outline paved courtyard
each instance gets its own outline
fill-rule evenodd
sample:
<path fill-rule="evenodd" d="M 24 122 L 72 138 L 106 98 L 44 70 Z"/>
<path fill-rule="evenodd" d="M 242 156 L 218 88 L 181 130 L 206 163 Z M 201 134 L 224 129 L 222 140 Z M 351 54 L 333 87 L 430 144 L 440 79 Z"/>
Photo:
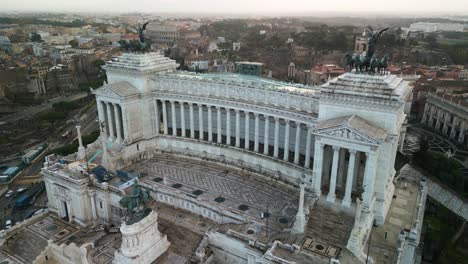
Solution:
<path fill-rule="evenodd" d="M 61 220 L 50 216 L 47 216 L 29 225 L 22 228 L 12 235 L 1 248 L 2 253 L 0 256 L 0 264 L 4 261 L 11 261 L 5 263 L 17 263 L 13 261 L 17 259 L 19 263 L 31 263 L 43 250 L 47 245 L 47 240 L 53 240 L 56 242 L 62 242 L 67 240 L 76 238 L 76 233 L 79 232 L 76 228 Z"/>
<path fill-rule="evenodd" d="M 468 150 L 458 148 L 456 144 L 448 139 L 431 131 L 427 130 L 423 125 L 418 124 L 416 125 L 410 125 L 407 131 L 403 153 L 411 156 L 415 152 L 419 150 L 421 140 L 425 139 L 428 143 L 431 151 L 442 153 L 450 153 L 451 157 L 457 161 L 464 166 L 463 173 L 468 180 Z"/>
<path fill-rule="evenodd" d="M 253 174 L 230 168 L 224 167 L 214 163 L 175 158 L 168 156 L 159 156 L 152 159 L 140 162 L 125 169 L 132 170 L 138 173 L 144 172 L 148 174 L 144 181 L 154 181 L 159 180 L 158 184 L 163 184 L 166 186 L 173 186 L 180 183 L 178 190 L 190 194 L 198 190 L 204 192 L 199 196 L 200 200 L 204 199 L 220 206 L 235 210 L 239 210 L 239 205 L 246 205 L 249 209 L 243 212 L 254 217 L 259 217 L 261 211 L 266 212 L 267 207 L 272 219 L 281 220 L 286 223 L 292 223 L 297 210 L 297 206 L 299 197 L 299 191 L 285 186 L 274 181 L 269 181 Z M 213 202 L 214 199 L 221 196 L 226 199 L 222 204 Z"/>

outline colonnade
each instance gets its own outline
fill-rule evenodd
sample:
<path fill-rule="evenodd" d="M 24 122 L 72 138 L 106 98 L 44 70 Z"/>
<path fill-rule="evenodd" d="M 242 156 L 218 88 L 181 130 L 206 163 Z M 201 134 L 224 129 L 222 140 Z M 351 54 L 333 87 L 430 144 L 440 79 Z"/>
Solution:
<path fill-rule="evenodd" d="M 426 103 L 422 119 L 422 123 L 456 141 L 461 144 L 467 143 L 465 139 L 467 127 L 465 119 L 451 112 L 432 104 Z"/>
<path fill-rule="evenodd" d="M 123 109 L 119 104 L 115 103 L 102 101 L 98 101 L 98 108 L 99 118 L 101 123 L 100 126 L 103 131 L 110 140 L 114 140 L 119 143 L 123 142 L 126 136 L 124 126 L 123 113 Z"/>
<path fill-rule="evenodd" d="M 220 144 L 224 144 L 266 155 L 302 166 L 309 169 L 311 162 L 312 128 L 306 124 L 274 116 L 244 110 L 201 103 L 194 103 L 179 101 L 155 100 L 154 104 L 156 111 L 156 133 L 191 138 Z M 280 126 L 285 129 L 281 129 L 282 135 L 280 131 Z"/>
<path fill-rule="evenodd" d="M 316 149 L 314 167 L 315 180 L 314 191 L 318 195 L 322 194 L 322 189 L 328 191 L 326 199 L 330 202 L 335 202 L 337 195 L 337 187 L 344 187 L 344 194 L 342 194 L 342 206 L 349 208 L 352 202 L 352 196 L 353 190 L 359 194 L 362 190 L 363 205 L 370 209 L 373 198 L 377 153 L 373 151 L 365 152 L 341 146 L 332 145 L 316 142 Z M 326 187 L 328 183 L 328 190 Z"/>

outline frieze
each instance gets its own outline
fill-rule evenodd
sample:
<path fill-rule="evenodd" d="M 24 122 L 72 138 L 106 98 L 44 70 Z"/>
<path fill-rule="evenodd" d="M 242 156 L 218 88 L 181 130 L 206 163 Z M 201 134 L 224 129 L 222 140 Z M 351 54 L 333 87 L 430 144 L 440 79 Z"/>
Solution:
<path fill-rule="evenodd" d="M 210 96 L 233 98 L 242 100 L 262 103 L 267 104 L 281 105 L 287 108 L 298 108 L 309 113 L 317 112 L 318 108 L 318 97 L 313 94 L 300 94 L 277 89 L 263 89 L 263 87 L 256 87 L 236 86 L 220 83 L 215 83 L 190 80 L 159 80 L 159 85 L 154 85 L 153 90 L 174 91 L 180 93 L 201 95 L 204 96 Z"/>
<path fill-rule="evenodd" d="M 382 141 L 373 139 L 369 137 L 357 132 L 352 130 L 352 129 L 345 127 L 341 128 L 329 130 L 327 130 L 319 131 L 316 133 L 322 136 L 326 136 L 353 141 L 363 143 L 374 144 L 378 144 L 382 143 Z"/>

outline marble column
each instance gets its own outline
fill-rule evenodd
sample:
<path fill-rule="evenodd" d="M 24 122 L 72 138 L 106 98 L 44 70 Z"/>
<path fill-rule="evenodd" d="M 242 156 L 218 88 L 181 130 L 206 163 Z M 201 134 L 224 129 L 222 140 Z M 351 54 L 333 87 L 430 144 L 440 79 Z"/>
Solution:
<path fill-rule="evenodd" d="M 68 211 L 68 221 L 71 225 L 73 222 L 73 213 L 71 205 L 69 202 L 66 202 L 67 205 L 66 208 Z"/>
<path fill-rule="evenodd" d="M 423 124 L 427 124 L 426 123 L 428 119 L 429 113 L 429 104 L 427 103 L 426 102 L 423 113 L 423 117 L 422 117 L 421 121 Z"/>
<path fill-rule="evenodd" d="M 77 160 L 82 160 L 86 158 L 86 151 L 83 145 L 81 131 L 81 126 L 79 125 L 76 126 L 77 132 L 77 136 L 79 145 L 78 148 L 77 156 Z"/>
<path fill-rule="evenodd" d="M 231 123 L 230 119 L 231 115 L 230 110 L 229 108 L 226 108 L 226 143 L 227 145 L 231 145 Z"/>
<path fill-rule="evenodd" d="M 95 192 L 90 192 L 92 193 L 88 193 L 90 201 L 92 214 L 92 218 L 93 220 L 97 220 L 98 218 L 96 209 L 95 198 Z"/>
<path fill-rule="evenodd" d="M 300 186 L 300 193 L 298 209 L 292 231 L 293 234 L 303 234 L 305 230 L 306 222 L 304 211 L 304 202 L 305 184 L 301 183 Z"/>
<path fill-rule="evenodd" d="M 162 103 L 163 116 L 164 130 L 164 134 L 167 135 L 168 135 L 168 121 L 167 114 L 166 101 L 163 100 Z"/>
<path fill-rule="evenodd" d="M 107 111 L 105 107 L 105 103 L 102 101 L 98 101 L 97 105 L 98 109 L 99 123 L 99 129 L 101 129 L 101 134 L 104 133 L 107 138 L 109 136 L 107 120 Z"/>
<path fill-rule="evenodd" d="M 198 104 L 199 110 L 199 138 L 200 140 L 204 140 L 204 134 L 203 113 L 203 106 L 202 104 Z"/>
<path fill-rule="evenodd" d="M 195 137 L 195 129 L 194 118 L 194 114 L 193 103 L 189 103 L 189 107 L 190 121 L 190 136 L 193 140 Z"/>
<path fill-rule="evenodd" d="M 117 139 L 116 141 L 120 143 L 123 141 L 121 125 L 121 113 L 119 109 L 120 108 L 118 104 L 114 104 L 114 110 L 116 125 Z"/>
<path fill-rule="evenodd" d="M 356 151 L 351 149 L 349 150 L 350 156 L 348 166 L 347 176 L 346 181 L 345 194 L 342 202 L 342 206 L 348 208 L 350 208 L 352 200 L 351 197 L 352 190 L 355 170 L 354 168 L 356 157 Z"/>
<path fill-rule="evenodd" d="M 289 161 L 289 148 L 290 130 L 290 122 L 289 120 L 285 120 L 286 124 L 285 129 L 285 134 L 284 151 L 283 160 L 285 161 Z"/>
<path fill-rule="evenodd" d="M 122 136 L 124 142 L 128 139 L 130 140 L 131 138 L 129 137 L 128 130 L 128 121 L 126 111 L 126 109 L 124 105 L 121 105 L 121 111 L 122 123 L 122 127 L 123 131 Z"/>
<path fill-rule="evenodd" d="M 157 100 L 153 100 L 153 104 L 155 116 L 155 133 L 157 136 L 160 132 L 160 120 L 158 104 Z"/>
<path fill-rule="evenodd" d="M 278 117 L 274 117 L 275 121 L 275 127 L 274 144 L 274 155 L 272 155 L 276 158 L 278 158 L 279 146 L 279 128 L 280 122 L 279 124 L 279 119 Z"/>
<path fill-rule="evenodd" d="M 213 125 L 212 118 L 212 108 L 211 106 L 207 106 L 208 108 L 208 141 L 211 142 L 213 141 L 213 133 L 212 129 Z"/>
<path fill-rule="evenodd" d="M 222 143 L 222 132 L 221 115 L 221 109 L 218 105 L 216 108 L 217 114 L 217 143 Z"/>
<path fill-rule="evenodd" d="M 254 151 L 258 153 L 259 151 L 259 132 L 260 134 L 259 127 L 259 115 L 258 113 L 254 113 L 255 119 L 255 127 L 254 144 Z"/>
<path fill-rule="evenodd" d="M 172 128 L 172 134 L 173 136 L 177 136 L 177 129 L 176 112 L 175 103 L 174 101 L 170 101 L 171 105 Z"/>
<path fill-rule="evenodd" d="M 459 138 L 458 136 L 458 141 L 461 145 L 462 144 L 464 143 L 465 135 L 466 125 L 464 120 L 461 120 L 460 129 Z"/>
<path fill-rule="evenodd" d="M 238 109 L 235 109 L 236 117 L 236 139 L 235 146 L 239 148 L 240 146 L 240 113 Z"/>
<path fill-rule="evenodd" d="M 111 142 L 114 138 L 114 123 L 112 111 L 113 111 L 112 107 L 112 103 L 108 103 L 107 106 L 108 121 L 109 129 L 109 140 L 111 140 Z"/>
<path fill-rule="evenodd" d="M 343 187 L 343 180 L 345 173 L 345 164 L 346 158 L 345 160 L 346 154 L 346 149 L 342 148 L 340 150 L 340 156 L 338 164 L 338 171 L 337 182 L 337 186 Z"/>
<path fill-rule="evenodd" d="M 448 130 L 448 124 L 450 119 L 450 115 L 447 111 L 444 116 L 443 121 L 444 123 L 443 124 L 442 133 L 446 135 Z"/>
<path fill-rule="evenodd" d="M 456 133 L 456 127 L 459 121 L 459 118 L 456 116 L 454 116 L 452 124 L 452 128 L 450 133 L 450 137 L 451 139 L 455 139 Z"/>
<path fill-rule="evenodd" d="M 250 141 L 249 137 L 250 131 L 250 126 L 249 128 L 250 122 L 250 113 L 246 111 L 245 114 L 245 137 L 244 148 L 247 150 L 249 150 Z"/>
<path fill-rule="evenodd" d="M 376 173 L 375 174 L 376 168 L 376 153 L 374 152 L 366 152 L 366 163 L 364 175 L 364 180 L 363 184 L 364 188 L 364 193 L 362 194 L 363 200 L 363 207 L 369 210 L 371 209 L 373 199 L 374 195 L 374 188 Z"/>
<path fill-rule="evenodd" d="M 401 134 L 401 142 L 399 148 L 399 150 L 402 154 L 403 152 L 405 139 L 406 135 L 406 131 L 403 131 Z"/>
<path fill-rule="evenodd" d="M 330 202 L 335 202 L 336 194 L 335 195 L 336 188 L 337 174 L 339 158 L 340 147 L 336 146 L 333 146 L 333 155 L 332 168 L 330 181 L 329 192 L 327 196 L 327 201 Z"/>
<path fill-rule="evenodd" d="M 300 137 L 301 125 L 300 123 L 296 123 L 296 127 L 295 142 L 294 158 L 294 162 L 296 165 L 299 164 L 300 150 Z"/>
<path fill-rule="evenodd" d="M 325 145 L 321 143 L 317 140 L 315 143 L 315 150 L 314 157 L 313 170 L 314 180 L 313 178 L 314 186 L 313 192 L 316 197 L 320 197 L 321 195 L 321 189 L 322 171 L 323 161 L 324 149 Z"/>
<path fill-rule="evenodd" d="M 269 153 L 269 120 L 269 116 L 265 115 L 264 118 L 265 118 L 264 123 L 264 146 L 263 153 L 266 155 L 270 154 Z"/>
<path fill-rule="evenodd" d="M 442 110 L 440 109 L 438 109 L 437 117 L 435 118 L 437 118 L 436 123 L 435 130 L 439 131 L 440 130 L 442 115 Z"/>
<path fill-rule="evenodd" d="M 306 146 L 305 153 L 305 160 L 304 167 L 306 168 L 310 168 L 310 160 L 311 148 L 311 144 L 312 128 L 309 126 L 308 125 L 307 132 Z"/>
<path fill-rule="evenodd" d="M 181 124 L 181 135 L 182 137 L 186 137 L 185 116 L 185 109 L 184 102 L 182 101 L 179 102 L 180 108 Z"/>

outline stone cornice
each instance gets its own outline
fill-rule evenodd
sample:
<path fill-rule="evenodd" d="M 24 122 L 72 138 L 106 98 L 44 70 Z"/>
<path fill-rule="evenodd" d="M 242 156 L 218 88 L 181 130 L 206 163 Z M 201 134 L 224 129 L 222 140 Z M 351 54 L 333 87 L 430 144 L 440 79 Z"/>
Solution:
<path fill-rule="evenodd" d="M 325 93 L 321 93 L 320 98 L 320 102 L 325 102 L 328 104 L 337 104 L 341 105 L 345 104 L 351 107 L 356 106 L 362 109 L 379 110 L 383 110 L 389 112 L 393 112 L 399 109 L 404 103 L 400 101 L 392 101 L 383 99 L 363 97 L 352 95 L 348 95 Z"/>
<path fill-rule="evenodd" d="M 316 113 L 318 110 L 318 96 L 316 96 L 317 90 L 305 88 L 299 89 L 305 91 L 302 93 L 292 92 L 286 89 L 281 89 L 262 86 L 257 86 L 245 84 L 241 86 L 239 83 L 217 82 L 209 80 L 185 79 L 178 76 L 166 75 L 154 80 L 155 84 L 154 91 L 162 91 L 182 93 L 190 95 L 194 95 L 214 97 L 221 97 L 229 99 L 248 101 L 255 103 L 262 103 L 268 105 L 280 106 L 310 113 Z"/>
<path fill-rule="evenodd" d="M 434 105 L 447 111 L 457 115 L 458 116 L 462 119 L 467 119 L 468 113 L 468 109 L 465 107 L 449 100 L 442 98 L 442 97 L 431 94 L 427 94 L 427 98 L 426 103 L 428 103 Z"/>

